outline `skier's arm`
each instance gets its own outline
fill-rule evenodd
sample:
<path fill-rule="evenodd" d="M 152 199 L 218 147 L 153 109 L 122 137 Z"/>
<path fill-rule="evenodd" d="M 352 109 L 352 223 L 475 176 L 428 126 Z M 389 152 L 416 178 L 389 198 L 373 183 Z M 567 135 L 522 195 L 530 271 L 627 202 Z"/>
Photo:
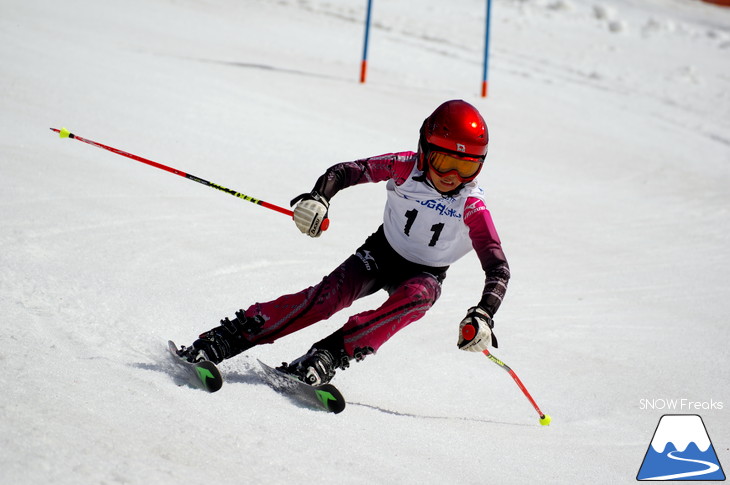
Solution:
<path fill-rule="evenodd" d="M 481 298 L 478 305 L 486 311 L 489 316 L 493 317 L 499 307 L 506 292 L 510 274 L 509 265 L 502 249 L 501 243 L 490 214 L 482 200 L 474 198 L 468 198 L 466 206 L 464 220 L 468 227 L 471 240 L 485 274 L 485 283 Z"/>
<path fill-rule="evenodd" d="M 481 298 L 477 306 L 470 308 L 466 316 L 460 324 L 458 345 L 460 349 L 472 351 L 482 351 L 489 345 L 498 346 L 496 338 L 492 332 L 494 324 L 492 319 L 500 305 L 505 294 L 510 276 L 510 270 L 490 214 L 482 200 L 475 198 L 468 198 L 466 206 L 464 220 L 468 227 L 471 240 L 485 274 L 485 283 Z"/>
<path fill-rule="evenodd" d="M 403 152 L 399 153 L 391 153 L 354 161 L 341 163 L 331 166 L 317 181 L 312 191 L 324 196 L 329 201 L 340 190 L 357 184 L 385 181 L 392 178 L 396 179 L 396 183 L 400 183 L 409 174 L 415 162 L 415 154 L 411 152 Z"/>
<path fill-rule="evenodd" d="M 410 151 L 401 153 L 387 154 L 355 161 L 339 163 L 329 168 L 317 181 L 311 192 L 300 195 L 291 201 L 291 206 L 295 205 L 293 218 L 300 231 L 312 237 L 318 237 L 322 231 L 321 224 L 327 218 L 329 202 L 334 195 L 340 190 L 347 187 L 363 183 L 384 181 L 393 178 L 399 183 L 410 173 L 415 161 L 415 154 Z"/>

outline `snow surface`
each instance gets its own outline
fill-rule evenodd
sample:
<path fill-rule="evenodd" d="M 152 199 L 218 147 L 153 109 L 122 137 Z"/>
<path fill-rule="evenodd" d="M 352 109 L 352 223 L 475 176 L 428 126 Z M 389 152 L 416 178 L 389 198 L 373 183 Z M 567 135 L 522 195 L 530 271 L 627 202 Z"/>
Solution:
<path fill-rule="evenodd" d="M 0 480 L 1 484 L 294 483 L 320 482 L 425 484 L 633 483 L 661 414 L 701 414 L 722 464 L 730 465 L 730 368 L 728 355 L 730 299 L 730 10 L 691 0 L 494 0 L 489 99 L 479 98 L 485 10 L 483 0 L 374 1 L 367 85 L 358 84 L 365 0 L 124 0 L 3 0 L 0 4 L 0 176 L 0 313 L 4 322 L 0 331 Z M 378 226 L 385 197 L 382 183 L 355 187 L 338 194 L 331 207 L 331 229 L 317 241 L 302 236 L 286 217 L 103 150 L 58 137 L 47 128 L 65 126 L 81 136 L 135 153 L 279 205 L 309 188 L 326 167 L 336 162 L 415 147 L 420 123 L 442 100 L 464 98 L 481 108 L 492 132 L 488 164 L 481 178 L 513 272 L 512 286 L 495 322 L 501 348 L 494 353 L 514 369 L 553 423 L 546 428 L 507 373 L 478 354 L 456 351 L 457 322 L 480 295 L 483 278 L 474 253 L 451 267 L 441 299 L 424 319 L 404 330 L 373 356 L 336 377 L 350 404 L 337 417 L 296 406 L 261 383 L 252 371 L 256 357 L 271 363 L 292 359 L 343 323 L 348 314 L 378 306 L 384 295 L 374 295 L 326 322 L 222 364 L 226 387 L 211 395 L 181 384 L 164 353 L 168 337 L 183 345 L 241 307 L 313 284 L 353 251 Z M 695 405 L 667 410 L 665 403 L 682 399 Z"/>

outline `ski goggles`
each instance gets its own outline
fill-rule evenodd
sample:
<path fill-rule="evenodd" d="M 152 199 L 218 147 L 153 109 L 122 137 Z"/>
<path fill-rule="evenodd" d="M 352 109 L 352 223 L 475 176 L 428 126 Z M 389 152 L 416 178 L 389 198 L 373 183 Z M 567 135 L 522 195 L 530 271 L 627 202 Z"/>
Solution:
<path fill-rule="evenodd" d="M 447 153 L 438 151 L 431 151 L 428 156 L 428 162 L 431 168 L 442 175 L 447 175 L 454 171 L 458 177 L 464 182 L 472 180 L 479 172 L 483 163 L 483 158 L 475 157 L 462 157 Z"/>

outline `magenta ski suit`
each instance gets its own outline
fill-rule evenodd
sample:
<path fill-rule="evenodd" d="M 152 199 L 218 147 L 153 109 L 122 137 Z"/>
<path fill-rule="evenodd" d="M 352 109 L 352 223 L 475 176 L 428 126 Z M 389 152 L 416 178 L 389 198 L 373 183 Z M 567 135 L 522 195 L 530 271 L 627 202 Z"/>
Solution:
<path fill-rule="evenodd" d="M 455 196 L 445 196 L 436 191 L 417 166 L 418 155 L 413 152 L 402 152 L 337 164 L 331 167 L 318 180 L 313 190 L 330 200 L 341 189 L 361 183 L 387 181 L 388 194 L 383 225 L 353 254 L 316 285 L 296 293 L 282 296 L 272 301 L 254 304 L 244 311 L 246 317 L 256 320 L 260 325 L 248 329 L 247 340 L 254 345 L 269 343 L 331 316 L 338 311 L 349 306 L 357 299 L 384 288 L 390 295 L 379 308 L 350 316 L 342 328 L 346 353 L 351 357 L 360 358 L 375 351 L 399 330 L 422 317 L 440 296 L 441 285 L 449 265 L 473 248 L 476 252 L 486 277 L 479 305 L 491 316 L 496 312 L 505 293 L 510 275 L 509 268 L 490 214 L 475 182 L 468 183 Z M 422 227 L 420 240 L 416 233 L 416 227 Z"/>

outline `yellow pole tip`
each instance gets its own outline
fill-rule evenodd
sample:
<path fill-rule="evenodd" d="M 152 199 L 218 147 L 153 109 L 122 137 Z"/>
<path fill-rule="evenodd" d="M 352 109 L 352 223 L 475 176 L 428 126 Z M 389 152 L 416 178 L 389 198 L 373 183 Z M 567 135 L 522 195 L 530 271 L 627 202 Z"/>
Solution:
<path fill-rule="evenodd" d="M 70 135 L 71 134 L 69 130 L 65 128 L 61 128 L 59 131 L 59 134 L 60 138 L 68 138 Z"/>
<path fill-rule="evenodd" d="M 546 415 L 540 417 L 540 423 L 542 426 L 546 426 L 550 425 L 551 421 L 551 416 L 547 414 L 544 414 Z"/>

